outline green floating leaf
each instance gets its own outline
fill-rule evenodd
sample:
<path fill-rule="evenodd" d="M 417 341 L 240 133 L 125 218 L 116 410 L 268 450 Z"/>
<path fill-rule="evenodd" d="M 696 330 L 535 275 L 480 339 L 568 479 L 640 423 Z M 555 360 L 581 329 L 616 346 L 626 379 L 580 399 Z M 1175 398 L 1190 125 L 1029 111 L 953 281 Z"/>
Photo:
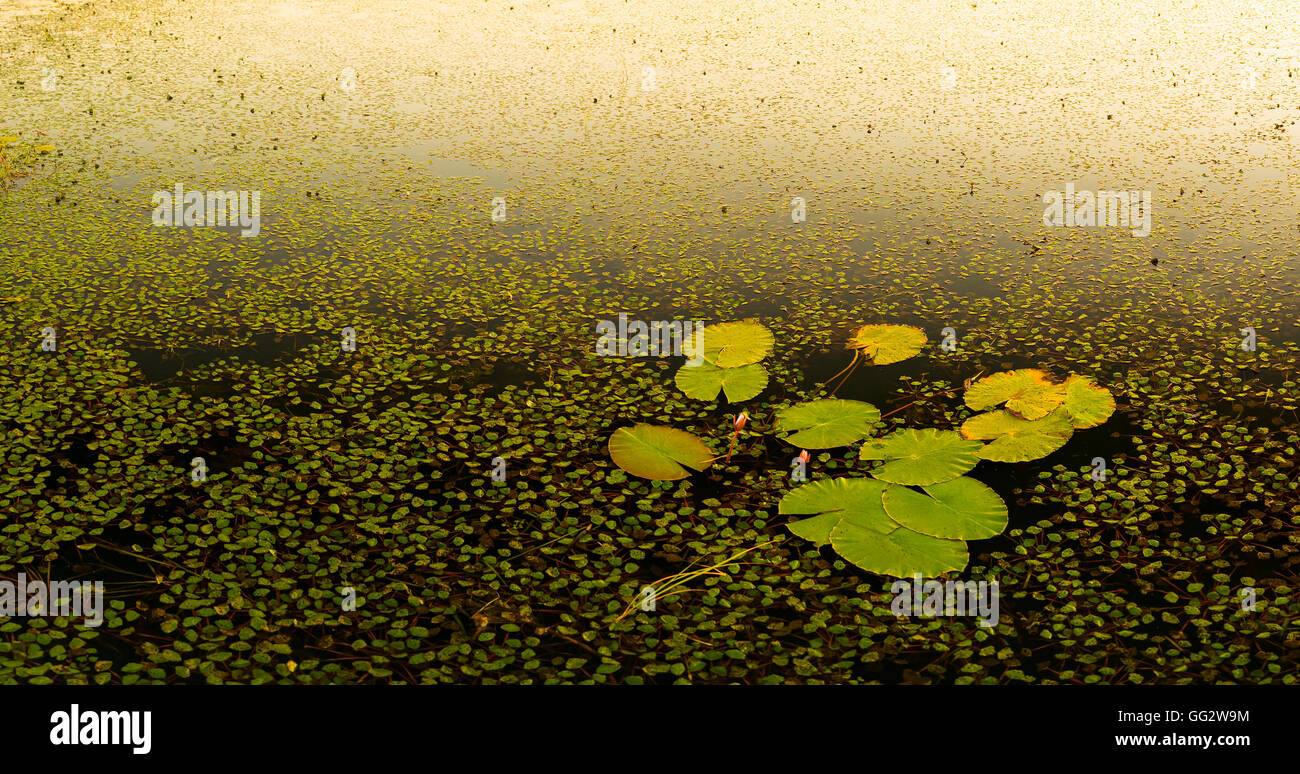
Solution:
<path fill-rule="evenodd" d="M 669 427 L 639 424 L 631 428 L 620 428 L 611 435 L 608 446 L 611 457 L 616 465 L 632 475 L 655 480 L 674 480 L 685 478 L 689 473 L 686 468 L 701 471 L 712 465 L 713 453 L 698 437 L 684 431 Z"/>
<path fill-rule="evenodd" d="M 821 546 L 829 542 L 844 559 L 867 571 L 898 577 L 907 577 L 919 572 L 926 577 L 963 569 L 969 559 L 964 541 L 931 537 L 902 526 L 888 517 L 884 509 L 882 496 L 888 484 L 865 478 L 841 478 L 811 483 L 789 493 L 780 503 L 779 513 L 792 515 L 817 514 L 811 517 L 786 525 L 792 532 Z"/>
<path fill-rule="evenodd" d="M 1065 385 L 1051 383 L 1050 374 L 1038 369 L 1021 369 L 1013 371 L 996 373 L 977 381 L 966 391 L 965 398 L 966 405 L 975 410 L 984 410 L 1005 403 L 1007 410 L 1025 419 L 1032 420 L 1043 418 L 1061 405 L 1065 398 Z"/>
<path fill-rule="evenodd" d="M 690 339 L 684 342 L 683 352 L 689 358 L 697 358 L 702 350 L 704 360 L 720 368 L 733 368 L 757 363 L 770 353 L 774 344 L 773 334 L 764 326 L 754 320 L 697 326 Z"/>
<path fill-rule="evenodd" d="M 723 368 L 704 362 L 697 366 L 683 365 L 676 373 L 675 382 L 678 388 L 690 398 L 711 401 L 718 397 L 719 392 L 725 391 L 727 402 L 738 402 L 753 398 L 764 390 L 768 382 L 768 373 L 763 366 L 755 364 L 733 368 Z"/>
<path fill-rule="evenodd" d="M 894 577 L 909 577 L 917 573 L 925 577 L 934 577 L 950 571 L 962 571 L 970 558 L 964 541 L 935 538 L 897 525 L 886 534 L 864 527 L 845 517 L 833 528 L 830 538 L 832 546 L 844 559 L 865 570 Z"/>
<path fill-rule="evenodd" d="M 1008 509 L 1002 498 L 988 486 L 973 478 L 960 477 L 942 483 L 923 487 L 924 494 L 901 486 L 891 486 L 883 492 L 882 501 L 887 515 L 896 522 L 912 530 L 938 538 L 969 540 L 988 538 L 1001 534 L 1008 524 Z"/>
<path fill-rule="evenodd" d="M 1060 448 L 1070 439 L 1074 428 L 1067 412 L 1060 409 L 1039 420 L 1030 421 L 1015 416 L 1003 410 L 976 415 L 966 420 L 960 431 L 964 438 L 990 441 L 978 453 L 982 459 L 1005 462 L 1019 462 L 1041 458 Z"/>
<path fill-rule="evenodd" d="M 913 326 L 885 324 L 886 325 L 867 325 L 859 328 L 851 337 L 847 346 L 851 349 L 858 349 L 876 365 L 884 365 L 902 361 L 918 354 L 926 342 L 925 332 Z"/>
<path fill-rule="evenodd" d="M 1083 429 L 1097 426 L 1105 422 L 1115 411 L 1115 401 L 1110 391 L 1105 388 L 1098 386 L 1085 376 L 1071 375 L 1064 384 L 1066 394 L 1063 406 L 1069 414 L 1075 429 Z"/>
<path fill-rule="evenodd" d="M 863 460 L 886 460 L 885 464 L 871 471 L 871 476 L 891 483 L 909 485 L 930 485 L 953 479 L 972 469 L 979 461 L 978 452 L 982 445 L 979 441 L 966 440 L 956 431 L 927 428 L 899 430 L 882 439 L 866 442 L 859 451 L 859 458 Z"/>
<path fill-rule="evenodd" d="M 778 512 L 783 515 L 818 515 L 786 525 L 795 534 L 819 545 L 830 543 L 830 532 L 845 514 L 853 514 L 856 521 L 866 524 L 872 524 L 882 531 L 891 529 L 893 525 L 884 511 L 882 497 L 886 484 L 869 478 L 839 478 L 816 481 L 792 490 L 779 503 Z"/>
<path fill-rule="evenodd" d="M 784 408 L 778 411 L 776 426 L 778 432 L 793 433 L 783 439 L 802 449 L 822 449 L 846 445 L 866 437 L 871 433 L 872 427 L 880 418 L 880 411 L 871 404 L 859 401 L 836 399 L 823 399 Z"/>

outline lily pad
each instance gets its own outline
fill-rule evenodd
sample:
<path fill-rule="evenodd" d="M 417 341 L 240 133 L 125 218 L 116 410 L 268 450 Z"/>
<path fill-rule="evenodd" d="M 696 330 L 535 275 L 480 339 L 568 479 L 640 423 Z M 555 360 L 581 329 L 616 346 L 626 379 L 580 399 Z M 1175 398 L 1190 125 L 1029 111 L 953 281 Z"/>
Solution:
<path fill-rule="evenodd" d="M 981 458 L 993 461 L 1012 462 L 1026 461 L 1041 458 L 1060 448 L 1070 439 L 1074 429 L 1068 413 L 1061 408 L 1044 418 L 1032 421 L 1020 418 L 1004 410 L 1000 410 L 977 415 L 966 420 L 960 431 L 963 438 L 992 441 L 977 452 Z"/>
<path fill-rule="evenodd" d="M 783 515 L 817 515 L 786 525 L 793 533 L 820 546 L 830 542 L 830 532 L 843 516 L 851 513 L 856 521 L 874 526 L 881 530 L 888 530 L 895 526 L 884 512 L 882 496 L 887 484 L 868 478 L 837 478 L 817 481 L 798 487 L 787 494 L 779 503 L 778 512 Z"/>
<path fill-rule="evenodd" d="M 792 515 L 817 514 L 787 525 L 791 532 L 820 546 L 830 543 L 844 559 L 865 570 L 895 577 L 906 577 L 918 572 L 927 577 L 963 569 L 969 559 L 964 541 L 935 538 L 904 527 L 889 518 L 884 509 L 882 495 L 889 485 L 869 478 L 840 478 L 811 483 L 794 490 L 785 496 L 779 506 L 779 513 Z"/>
<path fill-rule="evenodd" d="M 1105 422 L 1113 413 L 1115 409 L 1114 399 L 1110 391 L 1093 383 L 1090 379 L 1077 375 L 1071 375 L 1064 384 L 1066 392 L 1064 407 L 1069 414 L 1075 429 L 1083 429 L 1097 426 Z"/>
<path fill-rule="evenodd" d="M 889 486 L 883 494 L 882 501 L 887 515 L 894 521 L 910 529 L 938 538 L 970 540 L 988 538 L 1001 534 L 1008 524 L 1008 510 L 1005 502 L 994 490 L 976 479 L 964 476 L 923 488 L 924 494 L 902 486 Z"/>
<path fill-rule="evenodd" d="M 1007 410 L 1025 419 L 1032 420 L 1043 418 L 1061 405 L 1065 398 L 1065 385 L 1052 383 L 1048 373 L 1038 369 L 1021 369 L 1013 371 L 996 373 L 977 381 L 966 391 L 965 398 L 966 405 L 975 410 L 984 410 L 1005 403 Z"/>
<path fill-rule="evenodd" d="M 968 549 L 964 541 L 935 538 L 898 525 L 883 533 L 845 517 L 831 530 L 830 541 L 837 552 L 846 560 L 867 571 L 894 577 L 908 577 L 918 573 L 926 578 L 964 569 L 969 559 Z"/>
<path fill-rule="evenodd" d="M 877 365 L 883 365 L 898 362 L 914 356 L 919 353 L 926 341 L 925 332 L 918 328 L 904 325 L 885 324 L 881 325 L 867 325 L 860 328 L 850 338 L 848 345 L 849 349 L 859 349 Z"/>
<path fill-rule="evenodd" d="M 689 358 L 696 358 L 702 352 L 704 360 L 720 368 L 733 368 L 757 363 L 770 353 L 774 344 L 774 336 L 765 326 L 753 321 L 741 321 L 707 325 L 696 329 L 689 340 L 684 342 L 683 352 Z"/>
<path fill-rule="evenodd" d="M 885 460 L 884 464 L 871 471 L 871 475 L 886 482 L 909 485 L 930 485 L 953 479 L 972 469 L 979 461 L 978 452 L 982 445 L 979 441 L 965 440 L 955 431 L 927 428 L 899 430 L 879 440 L 867 441 L 858 452 L 861 460 Z"/>
<path fill-rule="evenodd" d="M 872 427 L 880 418 L 880 411 L 871 404 L 859 401 L 838 399 L 823 399 L 784 408 L 777 412 L 776 431 L 792 433 L 783 439 L 802 449 L 822 449 L 846 445 L 871 435 Z"/>
<path fill-rule="evenodd" d="M 678 388 L 690 398 L 711 401 L 716 399 L 720 392 L 725 391 L 727 402 L 737 402 L 747 400 L 761 393 L 768 383 L 768 373 L 762 365 L 754 364 L 733 368 L 720 368 L 706 362 L 696 366 L 682 366 L 676 373 L 675 382 Z"/>
<path fill-rule="evenodd" d="M 639 424 L 631 428 L 620 428 L 611 435 L 608 446 L 611 457 L 616 465 L 632 475 L 655 480 L 677 480 L 689 475 L 687 468 L 700 472 L 712 465 L 713 453 L 698 437 L 684 431 L 670 427 Z"/>

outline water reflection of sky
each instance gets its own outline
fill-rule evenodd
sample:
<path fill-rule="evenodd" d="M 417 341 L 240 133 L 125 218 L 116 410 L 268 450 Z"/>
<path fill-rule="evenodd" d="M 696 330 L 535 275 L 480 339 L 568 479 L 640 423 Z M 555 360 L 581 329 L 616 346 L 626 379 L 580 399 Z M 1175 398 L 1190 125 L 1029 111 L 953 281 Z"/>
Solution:
<path fill-rule="evenodd" d="M 1059 242 L 1143 256 L 1208 251 L 1224 262 L 1294 252 L 1300 151 L 1300 3 L 1089 2 L 1057 11 L 1039 3 L 977 0 L 896 3 L 670 2 L 338 2 L 237 0 L 214 7 L 121 0 L 42 15 L 8 16 L 2 67 L 9 96 L 5 132 L 42 132 L 69 156 L 92 160 L 112 190 L 151 189 L 157 179 L 229 179 L 228 188 L 257 187 L 260 176 L 286 186 L 352 188 L 361 201 L 401 209 L 405 192 L 365 185 L 374 169 L 401 169 L 417 187 L 454 179 L 482 197 L 509 195 L 534 222 L 600 214 L 669 229 L 766 230 L 785 222 L 795 196 L 808 201 L 809 225 L 844 224 L 872 234 L 947 231 L 1006 249 L 1043 239 L 1041 194 L 1065 186 L 1153 191 L 1155 231 L 1144 241 L 1105 228 L 1050 235 Z M 59 70 L 59 87 L 49 93 L 36 86 L 44 67 Z"/>

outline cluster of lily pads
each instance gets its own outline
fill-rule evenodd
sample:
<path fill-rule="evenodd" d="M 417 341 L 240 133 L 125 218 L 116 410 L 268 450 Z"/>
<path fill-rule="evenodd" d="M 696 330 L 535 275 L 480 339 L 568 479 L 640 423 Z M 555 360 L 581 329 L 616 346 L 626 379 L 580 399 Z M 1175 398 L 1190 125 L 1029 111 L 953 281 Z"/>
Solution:
<path fill-rule="evenodd" d="M 874 464 L 867 477 L 842 477 L 811 482 L 786 494 L 779 503 L 779 514 L 807 517 L 787 525 L 791 532 L 820 546 L 830 544 L 844 559 L 865 570 L 888 576 L 935 575 L 965 569 L 969 556 L 966 541 L 995 537 L 1009 525 L 1007 504 L 992 488 L 967 475 L 980 461 L 1019 462 L 1042 458 L 1063 446 L 1075 431 L 1105 423 L 1116 407 L 1109 391 L 1074 373 L 1060 384 L 1040 369 L 1021 369 L 993 374 L 967 383 L 964 399 L 968 408 L 982 412 L 965 420 L 960 429 L 906 428 L 864 442 L 857 458 Z M 721 392 L 733 403 L 761 394 L 767 383 L 767 371 L 758 363 L 770 353 L 775 339 L 761 323 L 745 321 L 717 325 L 690 342 L 685 354 L 703 361 L 681 366 L 675 382 L 688 397 L 715 401 Z M 708 468 L 716 457 L 698 436 L 672 427 L 640 424 L 615 430 L 608 442 L 612 460 L 626 472 L 649 479 L 674 480 Z M 775 427 L 786 442 L 803 449 L 830 449 L 870 438 L 882 416 L 871 403 L 831 397 L 786 407 L 777 411 Z M 923 330 L 907 325 L 866 325 L 857 330 L 847 344 L 859 358 L 878 366 L 898 362 L 919 354 L 927 340 Z"/>

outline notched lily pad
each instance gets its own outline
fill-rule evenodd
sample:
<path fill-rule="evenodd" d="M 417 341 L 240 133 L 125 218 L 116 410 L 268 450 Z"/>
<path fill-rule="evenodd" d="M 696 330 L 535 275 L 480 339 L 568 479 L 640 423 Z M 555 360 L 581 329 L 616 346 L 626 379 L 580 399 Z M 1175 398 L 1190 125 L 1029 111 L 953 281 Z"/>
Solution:
<path fill-rule="evenodd" d="M 1000 410 L 977 415 L 966 420 L 960 431 L 963 438 L 991 441 L 977 452 L 982 459 L 1003 462 L 1017 462 L 1037 459 L 1048 455 L 1063 446 L 1071 437 L 1074 427 L 1067 412 L 1061 408 L 1043 418 L 1031 421 L 1017 417 L 1005 410 Z"/>
<path fill-rule="evenodd" d="M 705 470 L 712 464 L 713 452 L 697 437 L 684 431 L 670 427 L 639 424 L 631 428 L 619 428 L 609 437 L 608 448 L 612 459 L 616 465 L 628 473 L 644 478 L 658 480 L 678 480 L 689 475 L 688 468 L 695 471 Z"/>
<path fill-rule="evenodd" d="M 1089 378 L 1077 375 L 1071 375 L 1064 384 L 1066 394 L 1063 406 L 1069 414 L 1076 429 L 1084 429 L 1097 426 L 1105 422 L 1115 411 L 1115 401 L 1110 391 L 1097 385 Z"/>
<path fill-rule="evenodd" d="M 891 483 L 909 485 L 930 485 L 953 479 L 974 468 L 980 459 L 978 452 L 982 445 L 979 441 L 963 439 L 957 431 L 924 428 L 899 430 L 881 439 L 866 441 L 858 453 L 861 460 L 881 460 L 885 463 L 871 471 L 871 476 Z"/>
<path fill-rule="evenodd" d="M 965 541 L 936 538 L 898 525 L 886 534 L 866 528 L 844 518 L 831 530 L 830 543 L 844 559 L 865 570 L 887 576 L 906 577 L 919 573 L 924 577 L 933 577 L 947 572 L 964 570 L 969 558 Z"/>
<path fill-rule="evenodd" d="M 1062 404 L 1066 396 L 1065 385 L 1053 383 L 1049 374 L 1039 369 L 1021 369 L 1017 370 L 992 374 L 977 381 L 966 391 L 965 398 L 966 405 L 974 410 L 981 411 L 1005 403 L 1008 411 L 1027 420 L 1042 419 Z"/>
<path fill-rule="evenodd" d="M 792 532 L 821 546 L 829 543 L 847 561 L 867 571 L 898 577 L 906 577 L 918 572 L 928 577 L 965 568 L 968 554 L 964 541 L 937 538 L 914 531 L 889 518 L 884 508 L 883 494 L 890 485 L 869 478 L 841 478 L 815 482 L 793 490 L 780 502 L 779 513 L 792 515 L 815 514 L 811 517 L 786 525 Z"/>
<path fill-rule="evenodd" d="M 696 358 L 702 353 L 704 360 L 720 368 L 733 368 L 757 363 L 772 352 L 774 337 L 769 329 L 754 320 L 714 324 L 707 324 L 694 330 L 691 337 L 684 343 L 683 352 L 689 358 Z"/>
<path fill-rule="evenodd" d="M 902 361 L 918 354 L 926 342 L 926 335 L 921 329 L 910 326 L 889 324 L 866 325 L 858 329 L 849 339 L 848 348 L 859 350 L 876 365 L 884 365 Z"/>
<path fill-rule="evenodd" d="M 887 484 L 868 478 L 838 478 L 818 481 L 803 485 L 791 491 L 780 501 L 778 511 L 781 515 L 814 515 L 810 518 L 792 522 L 786 526 L 791 532 L 820 546 L 830 542 L 830 533 L 842 517 L 850 516 L 859 524 L 885 533 L 895 527 L 884 511 L 881 496 Z"/>
<path fill-rule="evenodd" d="M 784 440 L 802 449 L 821 449 L 847 445 L 870 435 L 873 426 L 880 418 L 880 411 L 871 404 L 859 401 L 838 399 L 822 399 L 781 409 L 777 414 L 776 431 L 790 433 Z"/>
<path fill-rule="evenodd" d="M 1008 511 L 1005 501 L 992 489 L 978 480 L 968 477 L 961 477 L 923 488 L 924 493 L 901 486 L 889 486 L 881 496 L 886 513 L 891 519 L 908 528 L 938 538 L 969 540 L 989 538 L 1001 534 L 1008 524 Z"/>
<path fill-rule="evenodd" d="M 727 402 L 739 402 L 755 397 L 767 387 L 768 373 L 762 365 L 754 364 L 733 368 L 721 368 L 705 362 L 695 366 L 684 365 L 676 372 L 675 381 L 678 388 L 690 398 L 709 401 L 716 400 L 720 392 L 725 392 Z"/>

